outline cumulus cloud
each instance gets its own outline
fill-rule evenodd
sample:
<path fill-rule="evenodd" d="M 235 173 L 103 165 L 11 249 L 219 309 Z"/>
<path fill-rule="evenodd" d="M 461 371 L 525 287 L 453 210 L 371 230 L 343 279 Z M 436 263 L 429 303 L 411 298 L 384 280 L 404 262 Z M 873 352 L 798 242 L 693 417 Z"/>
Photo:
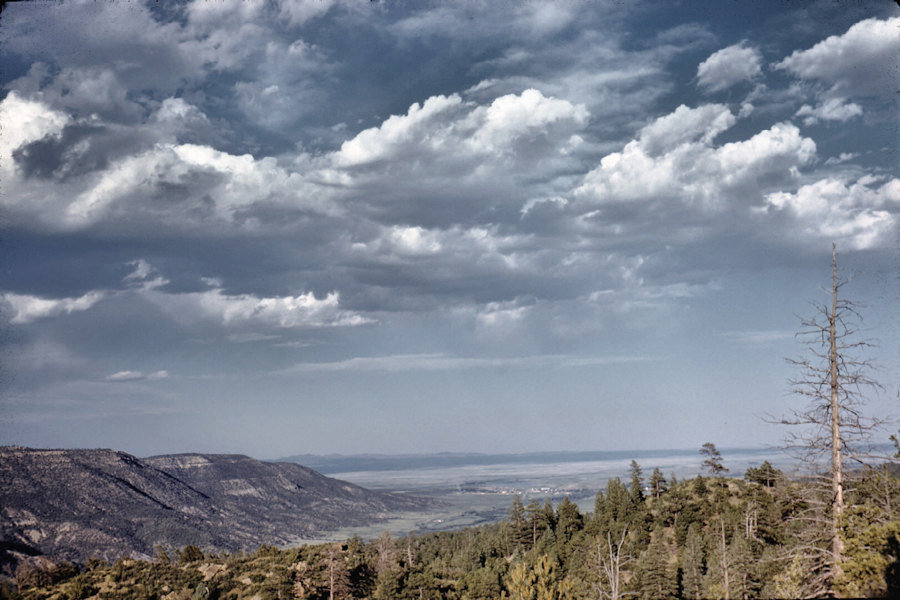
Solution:
<path fill-rule="evenodd" d="M 13 152 L 27 144 L 51 136 L 59 136 L 70 118 L 60 111 L 54 110 L 41 102 L 24 98 L 15 91 L 10 91 L 0 104 L 0 129 L 3 133 L 0 137 L 0 167 L 9 178 L 14 171 Z"/>
<path fill-rule="evenodd" d="M 721 133 L 734 125 L 737 119 L 726 106 L 719 104 L 708 104 L 693 109 L 681 104 L 673 113 L 657 119 L 642 129 L 639 137 L 641 145 L 649 155 L 655 156 L 689 142 L 699 141 L 708 145 Z"/>
<path fill-rule="evenodd" d="M 106 377 L 106 381 L 115 382 L 126 382 L 146 380 L 151 381 L 159 380 L 168 378 L 170 374 L 165 370 L 161 370 L 146 374 L 140 371 L 125 370 L 125 371 L 116 372 Z"/>
<path fill-rule="evenodd" d="M 879 186 L 872 185 L 875 181 L 868 175 L 850 184 L 837 179 L 828 178 L 800 187 L 795 193 L 775 192 L 766 196 L 766 206 L 759 210 L 767 214 L 785 214 L 791 219 L 791 228 L 804 238 L 824 241 L 837 240 L 854 249 L 867 249 L 886 239 L 897 226 L 896 212 L 900 209 L 900 179 L 892 179 Z"/>
<path fill-rule="evenodd" d="M 24 294 L 10 293 L 4 293 L 0 298 L 11 307 L 13 314 L 10 322 L 14 324 L 26 324 L 43 319 L 52 317 L 62 314 L 70 314 L 74 312 L 82 312 L 88 310 L 107 295 L 104 291 L 91 291 L 81 296 L 55 299 Z"/>
<path fill-rule="evenodd" d="M 718 92 L 744 81 L 751 81 L 761 74 L 761 65 L 762 57 L 759 51 L 755 48 L 747 46 L 745 42 L 737 44 L 721 49 L 714 53 L 698 66 L 697 73 L 698 84 L 708 92 Z"/>
<path fill-rule="evenodd" d="M 828 94 L 835 97 L 878 96 L 890 98 L 896 93 L 898 74 L 895 68 L 896 58 L 900 53 L 900 17 L 883 20 L 868 19 L 855 24 L 842 35 L 833 35 L 806 50 L 797 50 L 774 66 L 800 78 L 819 81 L 829 86 Z"/>
<path fill-rule="evenodd" d="M 711 208 L 724 206 L 747 197 L 747 193 L 759 194 L 762 187 L 793 178 L 797 168 L 810 163 L 815 158 L 816 146 L 811 139 L 802 137 L 797 127 L 789 123 L 778 123 L 748 139 L 715 146 L 712 140 L 736 121 L 726 107 L 714 105 L 691 110 L 680 106 L 673 114 L 658 119 L 643 130 L 641 137 L 626 144 L 622 151 L 606 155 L 597 167 L 587 174 L 574 194 L 583 202 L 600 205 L 627 202 L 677 202 Z"/>
<path fill-rule="evenodd" d="M 521 93 L 501 96 L 486 107 L 463 101 L 459 95 L 430 97 L 422 104 L 414 103 L 405 115 L 393 115 L 378 127 L 365 130 L 343 144 L 334 158 L 337 165 L 345 167 L 358 166 L 398 159 L 421 161 L 439 154 L 444 159 L 465 161 L 474 164 L 490 155 L 512 154 L 518 150 L 517 141 L 533 142 L 545 136 L 569 134 L 584 127 L 589 117 L 587 110 L 583 105 L 575 105 L 565 100 L 544 96 L 539 90 L 529 89 Z M 547 147 L 545 151 L 553 152 L 555 148 Z"/>
<path fill-rule="evenodd" d="M 256 159 L 249 154 L 233 155 L 204 145 L 159 143 L 148 150 L 120 158 L 98 173 L 88 175 L 74 190 L 48 182 L 30 189 L 46 191 L 29 203 L 30 196 L 4 199 L 12 210 L 23 218 L 37 211 L 42 224 L 61 229 L 82 229 L 100 222 L 131 222 L 139 224 L 163 223 L 180 228 L 197 227 L 216 228 L 236 226 L 254 229 L 260 223 L 252 217 L 254 210 L 264 211 L 265 207 L 287 207 L 299 214 L 305 211 L 328 213 L 334 208 L 306 178 L 279 165 L 274 158 Z"/>

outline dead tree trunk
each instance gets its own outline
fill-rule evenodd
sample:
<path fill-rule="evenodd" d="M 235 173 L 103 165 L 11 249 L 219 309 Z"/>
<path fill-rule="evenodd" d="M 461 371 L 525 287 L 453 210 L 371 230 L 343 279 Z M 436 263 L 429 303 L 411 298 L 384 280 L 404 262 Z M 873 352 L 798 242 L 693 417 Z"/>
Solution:
<path fill-rule="evenodd" d="M 832 520 L 831 527 L 832 576 L 837 578 L 842 572 L 843 543 L 840 536 L 840 517 L 843 510 L 842 449 L 842 441 L 840 429 L 840 382 L 838 378 L 838 344 L 837 339 L 838 287 L 836 245 L 832 244 L 833 275 L 832 280 L 832 308 L 828 317 L 830 349 L 829 354 L 829 367 L 831 430 L 831 484 L 832 492 L 831 515 Z"/>
<path fill-rule="evenodd" d="M 863 415 L 863 388 L 881 388 L 869 375 L 872 364 L 865 354 L 872 344 L 858 338 L 860 317 L 857 305 L 843 297 L 842 289 L 849 281 L 839 276 L 837 250 L 832 244 L 832 277 L 828 303 L 814 304 L 816 311 L 813 317 L 801 321 L 802 327 L 797 336 L 807 345 L 808 357 L 790 361 L 801 374 L 790 381 L 795 393 L 808 399 L 807 407 L 793 411 L 791 416 L 772 420 L 780 424 L 798 426 L 788 434 L 787 444 L 809 468 L 808 481 L 818 480 L 821 486 L 808 486 L 807 508 L 801 518 L 810 526 L 803 528 L 809 538 L 798 544 L 808 568 L 806 593 L 813 595 L 834 595 L 835 581 L 841 577 L 844 549 L 841 534 L 841 517 L 844 507 L 844 462 L 850 459 L 864 465 L 871 455 L 870 436 L 882 421 Z"/>

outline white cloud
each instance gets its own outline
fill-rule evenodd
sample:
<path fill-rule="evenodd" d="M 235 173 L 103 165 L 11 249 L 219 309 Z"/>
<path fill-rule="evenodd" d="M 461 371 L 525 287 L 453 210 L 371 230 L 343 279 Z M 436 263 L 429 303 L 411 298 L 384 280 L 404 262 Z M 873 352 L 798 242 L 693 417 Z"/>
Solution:
<path fill-rule="evenodd" d="M 628 143 L 622 151 L 605 156 L 598 167 L 587 173 L 574 195 L 584 202 L 605 204 L 641 201 L 667 202 L 677 200 L 684 204 L 712 208 L 740 202 L 751 203 L 765 186 L 795 177 L 797 168 L 810 163 L 815 158 L 816 146 L 812 140 L 801 136 L 797 127 L 788 123 L 778 123 L 746 140 L 727 143 L 715 148 L 713 138 L 736 121 L 724 107 L 713 105 L 691 110 L 680 106 L 673 114 L 661 118 L 643 130 L 641 137 Z"/>
<path fill-rule="evenodd" d="M 825 162 L 825 166 L 831 166 L 847 162 L 852 160 L 858 157 L 860 153 L 845 153 L 840 154 L 836 157 L 833 156 L 828 158 Z"/>
<path fill-rule="evenodd" d="M 734 125 L 736 119 L 727 106 L 719 104 L 707 104 L 693 109 L 682 104 L 673 112 L 656 120 L 642 129 L 639 138 L 643 149 L 652 157 L 686 143 L 699 140 L 708 145 L 721 133 Z"/>
<path fill-rule="evenodd" d="M 52 109 L 41 102 L 23 98 L 15 91 L 10 91 L 0 104 L 0 151 L 0 168 L 10 177 L 14 171 L 13 152 L 24 145 L 51 135 L 59 135 L 70 119 L 66 114 Z M 3 193 L 4 203 L 12 201 L 7 193 Z"/>
<path fill-rule="evenodd" d="M 590 115 L 584 105 L 575 105 L 565 100 L 546 97 L 536 89 L 527 89 L 519 95 L 509 94 L 496 99 L 487 107 L 480 107 L 469 117 L 480 124 L 472 139 L 472 143 L 475 148 L 491 152 L 503 152 L 510 148 L 516 138 L 545 134 L 555 123 L 563 123 L 576 129 L 584 128 Z"/>
<path fill-rule="evenodd" d="M 871 187 L 872 178 L 864 177 L 849 185 L 841 180 L 829 178 L 801 187 L 796 193 L 780 192 L 769 194 L 766 198 L 766 205 L 759 212 L 765 214 L 784 214 L 791 217 L 791 230 L 804 239 L 823 240 L 840 240 L 853 249 L 871 248 L 891 234 L 898 227 L 895 214 L 900 207 L 900 179 L 893 179 L 878 187 Z"/>
<path fill-rule="evenodd" d="M 335 4 L 334 0 L 280 0 L 280 16 L 285 19 L 293 25 L 301 25 L 311 19 L 324 14 Z"/>
<path fill-rule="evenodd" d="M 761 64 L 762 56 L 757 49 L 746 46 L 744 42 L 724 48 L 714 53 L 698 66 L 697 74 L 698 84 L 709 92 L 716 92 L 726 89 L 739 82 L 752 80 L 761 74 Z"/>
<path fill-rule="evenodd" d="M 139 371 L 133 371 L 127 370 L 123 371 L 117 372 L 106 377 L 105 380 L 112 382 L 125 382 L 145 380 L 153 381 L 168 378 L 169 374 L 166 370 L 162 370 L 145 374 Z"/>
<path fill-rule="evenodd" d="M 377 161 L 398 160 L 420 161 L 439 157 L 443 160 L 464 161 L 474 166 L 487 155 L 503 155 L 517 151 L 516 141 L 524 139 L 531 143 L 542 136 L 554 135 L 563 139 L 586 126 L 589 115 L 586 108 L 558 98 L 546 97 L 538 90 L 529 89 L 519 94 L 508 94 L 495 99 L 490 105 L 482 106 L 463 101 L 458 95 L 429 97 L 422 105 L 414 103 L 405 115 L 392 115 L 380 127 L 364 130 L 352 139 L 343 143 L 340 150 L 333 158 L 336 166 L 349 167 L 371 164 Z M 551 153 L 559 149 L 549 147 L 544 151 Z"/>
<path fill-rule="evenodd" d="M 96 291 L 91 291 L 79 297 L 52 299 L 23 294 L 9 293 L 4 293 L 0 298 L 12 307 L 13 313 L 11 324 L 26 324 L 42 319 L 64 314 L 86 311 L 106 296 L 106 292 Z"/>
<path fill-rule="evenodd" d="M 857 116 L 862 115 L 863 111 L 861 107 L 856 103 L 848 102 L 841 98 L 830 98 L 814 108 L 808 104 L 804 105 L 797 111 L 796 116 L 800 117 L 804 117 L 803 121 L 804 125 L 810 126 L 822 121 L 830 121 L 845 122 Z"/>
<path fill-rule="evenodd" d="M 445 121 L 461 108 L 463 103 L 460 97 L 456 94 L 449 96 L 435 96 L 428 98 L 421 106 L 418 102 L 411 105 L 406 115 L 393 115 L 383 122 L 381 126 L 364 130 L 350 140 L 343 143 L 340 150 L 334 157 L 336 163 L 340 166 L 355 166 L 395 157 L 404 149 L 410 146 L 440 145 L 443 136 L 431 132 L 432 128 L 440 131 L 441 119 Z M 429 127 L 433 123 L 437 123 L 436 127 Z"/>
<path fill-rule="evenodd" d="M 311 328 L 355 326 L 371 323 L 371 320 L 357 313 L 339 308 L 339 293 L 333 292 L 318 300 L 312 292 L 293 296 L 260 297 L 252 294 L 226 294 L 219 288 L 201 292 L 179 293 L 167 293 L 151 290 L 145 292 L 145 297 L 178 320 L 188 321 L 209 319 L 226 326 L 239 326 L 247 323 L 280 328 Z"/>
<path fill-rule="evenodd" d="M 844 34 L 831 36 L 809 49 L 795 51 L 774 66 L 804 79 L 819 80 L 831 86 L 829 94 L 836 97 L 879 95 L 889 98 L 895 94 L 898 81 L 896 65 L 897 57 L 900 53 L 900 17 L 886 20 L 868 19 L 855 24 Z"/>
<path fill-rule="evenodd" d="M 421 227 L 394 226 L 390 233 L 390 239 L 393 247 L 401 254 L 412 256 L 435 254 L 441 251 L 442 246 L 438 235 Z"/>

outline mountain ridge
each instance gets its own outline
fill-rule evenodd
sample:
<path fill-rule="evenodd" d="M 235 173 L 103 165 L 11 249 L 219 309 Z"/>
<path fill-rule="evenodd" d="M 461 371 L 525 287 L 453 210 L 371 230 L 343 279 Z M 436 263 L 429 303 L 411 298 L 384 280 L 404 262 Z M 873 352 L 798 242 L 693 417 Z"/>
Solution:
<path fill-rule="evenodd" d="M 39 554 L 80 562 L 93 557 L 112 560 L 124 555 L 149 558 L 157 547 L 173 549 L 190 544 L 209 549 L 233 551 L 253 549 L 262 544 L 283 545 L 339 527 L 372 523 L 393 513 L 422 510 L 434 504 L 432 500 L 366 489 L 297 464 L 263 462 L 247 456 L 191 453 L 140 458 L 114 449 L 42 449 L 10 446 L 0 447 L 0 563 L 7 571 L 22 557 Z"/>

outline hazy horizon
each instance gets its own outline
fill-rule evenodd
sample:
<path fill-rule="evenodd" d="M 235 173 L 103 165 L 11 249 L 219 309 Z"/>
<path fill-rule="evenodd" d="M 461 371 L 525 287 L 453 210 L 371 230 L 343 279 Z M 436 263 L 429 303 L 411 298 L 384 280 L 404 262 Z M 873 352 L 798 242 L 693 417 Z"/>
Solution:
<path fill-rule="evenodd" d="M 9 3 L 0 22 L 0 192 L 0 443 L 42 447 L 110 447 L 141 456 L 187 452 L 238 453 L 271 458 L 298 454 L 529 453 L 692 448 L 711 441 L 720 448 L 777 446 L 786 431 L 763 420 L 804 405 L 789 393 L 790 359 L 805 353 L 794 335 L 831 279 L 831 243 L 837 243 L 847 297 L 859 303 L 883 392 L 867 395 L 867 415 L 893 420 L 880 441 L 897 428 L 900 369 L 900 177 L 896 126 L 900 11 L 893 3 L 553 2 L 356 2 L 351 0 Z"/>

